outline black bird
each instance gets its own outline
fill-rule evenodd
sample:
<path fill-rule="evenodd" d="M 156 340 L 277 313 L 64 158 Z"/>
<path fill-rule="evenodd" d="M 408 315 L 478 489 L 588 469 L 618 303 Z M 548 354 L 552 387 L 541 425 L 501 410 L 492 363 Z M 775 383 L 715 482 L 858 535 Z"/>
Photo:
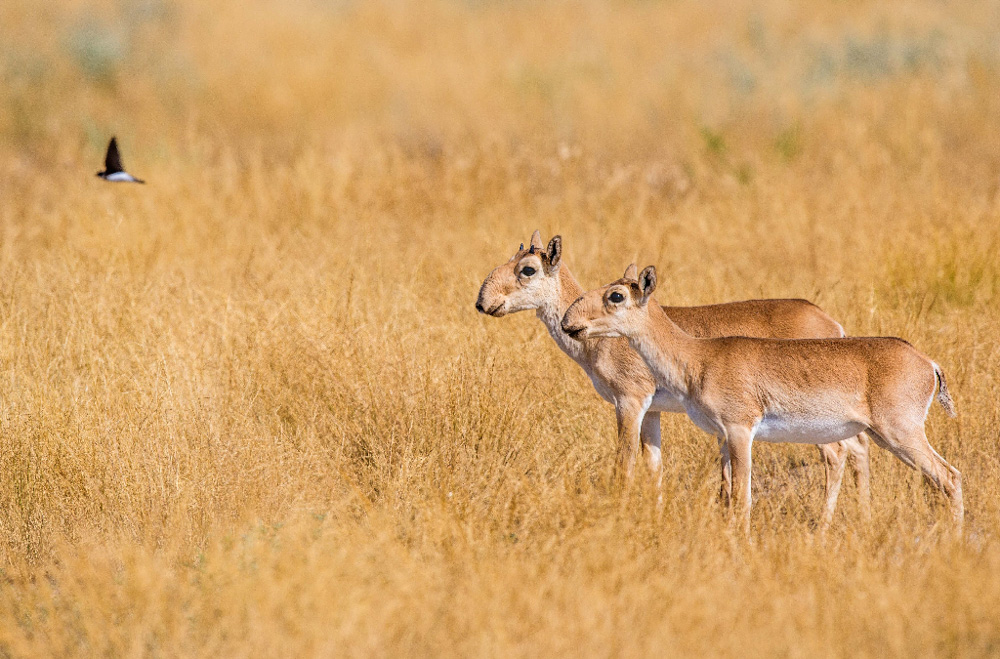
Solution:
<path fill-rule="evenodd" d="M 145 181 L 134 177 L 123 170 L 117 145 L 116 138 L 112 137 L 109 144 L 105 160 L 105 170 L 96 174 L 98 176 L 107 181 L 116 182 L 124 182 L 145 183 Z"/>

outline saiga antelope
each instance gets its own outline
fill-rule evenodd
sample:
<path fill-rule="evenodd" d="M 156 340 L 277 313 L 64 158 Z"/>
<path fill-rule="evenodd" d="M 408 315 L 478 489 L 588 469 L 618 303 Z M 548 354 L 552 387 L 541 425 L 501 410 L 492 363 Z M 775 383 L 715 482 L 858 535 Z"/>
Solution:
<path fill-rule="evenodd" d="M 753 441 L 816 443 L 841 441 L 863 431 L 909 466 L 917 468 L 949 498 L 955 520 L 960 528 L 964 513 L 960 472 L 943 459 L 929 444 L 923 427 L 936 390 L 938 400 L 949 415 L 956 415 L 941 367 L 900 338 L 858 338 L 783 340 L 741 337 L 697 338 L 683 331 L 652 298 L 657 283 L 655 267 L 649 266 L 635 279 L 630 275 L 581 296 L 568 309 L 560 325 L 569 336 L 582 340 L 625 337 L 652 370 L 658 386 L 675 397 L 695 424 L 726 443 L 732 471 L 734 499 L 738 500 L 745 533 L 749 533 L 751 502 L 751 449 Z"/>
<path fill-rule="evenodd" d="M 524 310 L 534 310 L 560 348 L 584 369 L 599 394 L 615 406 L 618 432 L 618 454 L 615 473 L 629 479 L 640 446 L 658 485 L 661 477 L 660 412 L 685 412 L 682 402 L 668 390 L 656 386 L 652 373 L 624 338 L 575 340 L 561 330 L 560 323 L 567 309 L 584 291 L 563 261 L 561 236 L 555 236 L 544 248 L 539 232 L 535 230 L 527 250 L 523 246 L 505 263 L 497 267 L 487 276 L 480 289 L 476 307 L 481 312 L 497 317 Z M 687 332 L 696 336 L 721 336 L 738 335 L 784 338 L 816 338 L 845 336 L 841 326 L 816 306 L 804 300 L 753 300 L 748 301 L 693 307 L 668 307 L 663 310 Z M 869 458 L 867 437 L 859 436 L 836 443 L 818 445 L 826 470 L 826 499 L 823 515 L 824 528 L 829 524 L 835 509 L 847 457 L 851 457 L 863 509 L 867 514 L 869 497 Z M 726 455 L 727 445 L 720 442 L 722 457 L 722 494 L 727 500 L 731 493 L 731 473 Z"/>

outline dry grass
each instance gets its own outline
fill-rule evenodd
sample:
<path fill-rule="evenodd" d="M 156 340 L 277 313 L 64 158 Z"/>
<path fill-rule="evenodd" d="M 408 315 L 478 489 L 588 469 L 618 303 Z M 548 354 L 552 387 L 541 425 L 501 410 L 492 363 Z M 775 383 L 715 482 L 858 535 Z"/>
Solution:
<path fill-rule="evenodd" d="M 779 3 L 255 2 L 142 1 L 37 3 L 0 2 L 0 619 L 0 656 L 294 656 L 991 655 L 1000 650 L 1000 473 L 998 391 L 1000 302 L 1000 7 L 996 4 Z M 817 536 L 823 472 L 811 447 L 756 447 L 755 547 L 743 550 L 716 504 L 716 443 L 676 416 L 665 421 L 665 507 L 657 512 L 648 492 L 612 490 L 613 414 L 532 316 L 484 319 L 472 308 L 480 280 L 535 229 L 564 235 L 567 261 L 586 284 L 605 283 L 633 259 L 660 266 L 663 303 L 701 303 L 761 296 L 809 296 L 858 334 L 903 335 L 944 366 L 961 416 L 931 412 L 930 441 L 965 474 L 967 528 L 962 542 L 948 540 L 947 511 L 914 474 L 879 449 L 873 455 L 874 523 L 862 527 L 850 482 L 827 541 Z M 93 176 L 113 131 L 142 187 L 106 185 Z"/>

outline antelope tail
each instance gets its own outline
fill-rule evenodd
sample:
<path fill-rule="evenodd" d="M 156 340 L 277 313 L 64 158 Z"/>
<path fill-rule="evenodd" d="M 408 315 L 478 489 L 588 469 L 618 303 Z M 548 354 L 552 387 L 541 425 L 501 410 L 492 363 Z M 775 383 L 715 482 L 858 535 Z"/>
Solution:
<path fill-rule="evenodd" d="M 944 409 L 951 417 L 955 417 L 957 413 L 955 409 L 954 403 L 949 393 L 944 373 L 938 365 L 934 362 L 933 366 L 938 386 L 938 392 L 937 396 L 938 400 Z"/>

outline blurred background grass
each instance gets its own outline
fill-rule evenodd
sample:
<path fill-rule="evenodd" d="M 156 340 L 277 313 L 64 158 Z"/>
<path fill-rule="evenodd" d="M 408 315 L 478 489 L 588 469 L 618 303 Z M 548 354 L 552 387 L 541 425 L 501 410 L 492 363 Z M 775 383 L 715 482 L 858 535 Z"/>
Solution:
<path fill-rule="evenodd" d="M 1000 240 L 1000 3 L 965 3 L 421 2 L 22 2 L 0 5 L 0 656 L 646 655 L 990 655 L 1000 643 L 998 392 L 998 251 Z M 567 262 L 586 286 L 607 282 L 633 260 L 660 267 L 662 303 L 695 304 L 766 296 L 810 297 L 856 334 L 902 335 L 944 366 L 961 415 L 956 421 L 931 411 L 930 441 L 965 474 L 967 533 L 960 544 L 946 540 L 946 511 L 912 472 L 873 448 L 874 523 L 862 526 L 850 483 L 829 538 L 817 537 L 823 472 L 810 447 L 755 446 L 754 548 L 740 548 L 716 504 L 716 443 L 679 416 L 665 419 L 665 508 L 657 511 L 648 492 L 615 493 L 609 483 L 614 444 L 612 413 L 529 313 L 500 321 L 478 316 L 472 306 L 481 279 L 535 229 L 564 236 Z M 110 135 L 117 133 L 126 165 L 146 186 L 113 186 L 96 179 Z"/>

